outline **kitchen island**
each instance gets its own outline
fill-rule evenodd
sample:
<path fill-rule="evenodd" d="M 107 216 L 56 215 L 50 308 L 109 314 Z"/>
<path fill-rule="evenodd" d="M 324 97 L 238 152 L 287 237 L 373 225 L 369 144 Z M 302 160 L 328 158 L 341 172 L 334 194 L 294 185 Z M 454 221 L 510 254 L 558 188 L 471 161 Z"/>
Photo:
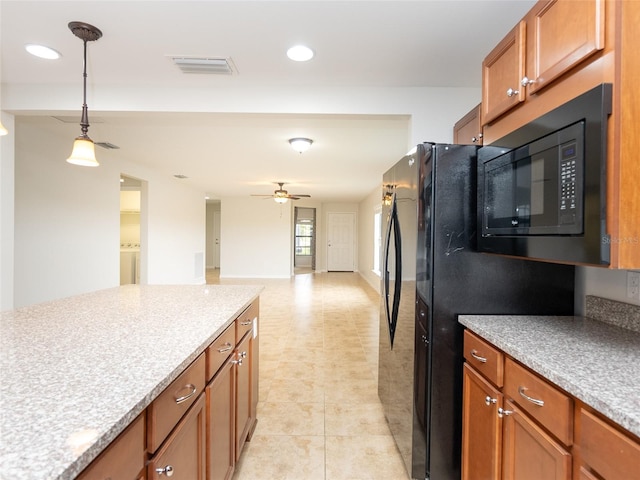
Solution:
<path fill-rule="evenodd" d="M 0 479 L 23 480 L 73 479 L 86 467 L 174 381 L 259 295 L 263 287 L 246 285 L 156 286 L 128 285 L 26 307 L 1 313 L 0 334 L 1 347 L 0 360 Z"/>

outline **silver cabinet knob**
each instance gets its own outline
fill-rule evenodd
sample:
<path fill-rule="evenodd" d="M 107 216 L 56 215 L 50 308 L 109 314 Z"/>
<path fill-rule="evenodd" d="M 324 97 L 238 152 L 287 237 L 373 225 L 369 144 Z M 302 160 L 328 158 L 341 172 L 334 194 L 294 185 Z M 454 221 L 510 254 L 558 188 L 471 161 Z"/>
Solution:
<path fill-rule="evenodd" d="M 472 143 L 474 143 L 478 142 L 479 138 L 478 140 L 478 137 L 474 136 L 471 139 Z"/>
<path fill-rule="evenodd" d="M 485 404 L 488 406 L 492 405 L 490 404 L 495 404 L 497 403 L 497 399 L 495 398 L 491 398 L 491 397 L 487 395 L 485 398 Z"/>
<path fill-rule="evenodd" d="M 157 472 L 160 477 L 164 474 L 168 477 L 169 477 L 173 476 L 174 472 L 174 468 L 170 465 L 165 466 L 167 467 L 161 468 L 157 468 L 156 470 L 156 474 Z"/>
<path fill-rule="evenodd" d="M 513 411 L 503 409 L 502 407 L 498 408 L 498 417 L 502 418 L 504 416 L 512 415 Z"/>
<path fill-rule="evenodd" d="M 521 86 L 526 87 L 535 83 L 535 81 L 531 79 L 529 79 L 526 75 L 521 81 Z"/>
<path fill-rule="evenodd" d="M 511 97 L 520 93 L 518 92 L 520 91 L 509 88 L 506 93 L 508 97 Z"/>

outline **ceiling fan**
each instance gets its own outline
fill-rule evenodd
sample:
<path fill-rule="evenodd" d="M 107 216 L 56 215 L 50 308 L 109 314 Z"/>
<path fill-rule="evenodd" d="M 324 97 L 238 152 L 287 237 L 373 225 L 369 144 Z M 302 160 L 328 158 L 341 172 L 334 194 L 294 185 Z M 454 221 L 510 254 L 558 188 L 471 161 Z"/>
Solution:
<path fill-rule="evenodd" d="M 297 200 L 303 197 L 310 198 L 310 195 L 304 194 L 289 194 L 283 187 L 285 183 L 283 182 L 274 182 L 279 185 L 279 189 L 275 190 L 273 194 L 268 195 L 252 194 L 254 196 L 269 198 L 273 198 L 277 203 L 286 203 L 289 199 L 293 200 Z"/>

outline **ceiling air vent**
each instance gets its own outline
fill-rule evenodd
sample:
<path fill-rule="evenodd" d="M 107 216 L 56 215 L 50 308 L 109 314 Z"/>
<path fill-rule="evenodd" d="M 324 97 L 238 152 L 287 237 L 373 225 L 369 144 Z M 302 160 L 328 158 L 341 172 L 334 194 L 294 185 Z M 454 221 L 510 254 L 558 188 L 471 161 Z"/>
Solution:
<path fill-rule="evenodd" d="M 209 74 L 230 75 L 234 73 L 233 63 L 230 58 L 189 57 L 172 57 L 172 60 L 177 67 L 184 73 Z"/>

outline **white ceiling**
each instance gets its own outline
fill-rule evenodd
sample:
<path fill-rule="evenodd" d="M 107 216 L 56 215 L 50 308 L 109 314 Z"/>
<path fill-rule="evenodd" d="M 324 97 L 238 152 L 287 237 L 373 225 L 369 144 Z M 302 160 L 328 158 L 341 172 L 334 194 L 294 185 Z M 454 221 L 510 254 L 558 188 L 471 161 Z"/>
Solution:
<path fill-rule="evenodd" d="M 411 118 L 373 103 L 369 111 L 347 112 L 326 92 L 385 91 L 418 87 L 480 87 L 482 58 L 530 8 L 534 0 L 406 1 L 266 1 L 10 1 L 0 1 L 3 107 L 16 115 L 16 129 L 23 122 L 31 122 L 70 138 L 77 136 L 82 84 L 82 42 L 66 28 L 70 20 L 91 23 L 102 30 L 104 38 L 88 44 L 88 97 L 91 138 L 119 145 L 120 150 L 96 150 L 100 161 L 118 158 L 150 165 L 169 174 L 184 174 L 193 185 L 216 197 L 273 192 L 276 180 L 287 182 L 289 192 L 311 194 L 315 201 L 359 201 L 380 183 L 381 174 L 407 150 Z M 169 61 L 171 55 L 229 57 L 237 69 L 235 75 L 185 75 Z M 313 48 L 317 57 L 304 64 L 293 63 L 284 56 L 287 47 L 303 42 Z M 37 59 L 24 51 L 25 43 L 43 43 L 63 53 L 56 62 Z M 300 155 L 292 150 L 285 140 L 296 135 L 314 138 L 312 149 Z M 275 109 L 270 94 L 275 91 L 292 93 Z M 71 124 L 54 119 L 52 115 L 71 117 Z M 255 106 L 238 106 L 242 99 Z"/>

